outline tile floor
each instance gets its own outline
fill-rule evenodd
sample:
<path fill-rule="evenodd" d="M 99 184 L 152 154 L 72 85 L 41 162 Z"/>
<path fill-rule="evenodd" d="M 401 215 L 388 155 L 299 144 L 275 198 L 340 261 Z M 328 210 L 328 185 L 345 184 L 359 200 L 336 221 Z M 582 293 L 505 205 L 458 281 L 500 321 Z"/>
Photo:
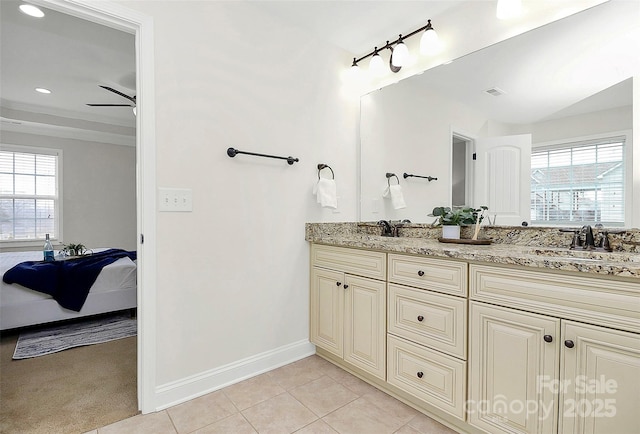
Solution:
<path fill-rule="evenodd" d="M 210 434 L 280 433 L 317 434 L 331 433 L 350 434 L 418 434 L 454 434 L 451 430 L 395 399 L 383 393 L 354 376 L 317 356 L 312 356 L 157 413 L 136 416 L 92 431 L 88 434 L 142 433 L 165 434 L 181 434 L 185 433 Z"/>

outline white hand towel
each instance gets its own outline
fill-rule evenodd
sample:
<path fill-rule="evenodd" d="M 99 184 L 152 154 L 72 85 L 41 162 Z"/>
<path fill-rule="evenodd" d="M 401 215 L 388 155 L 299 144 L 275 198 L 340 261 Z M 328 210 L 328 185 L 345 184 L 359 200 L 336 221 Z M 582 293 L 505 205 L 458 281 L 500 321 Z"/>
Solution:
<path fill-rule="evenodd" d="M 400 185 L 389 185 L 385 190 L 382 197 L 391 197 L 392 205 L 394 209 L 401 209 L 406 208 L 406 204 L 404 200 L 402 190 Z"/>
<path fill-rule="evenodd" d="M 316 195 L 317 203 L 321 204 L 322 207 L 334 208 L 335 210 L 337 207 L 337 193 L 336 184 L 334 180 L 325 178 L 320 178 L 314 187 L 313 192 Z"/>

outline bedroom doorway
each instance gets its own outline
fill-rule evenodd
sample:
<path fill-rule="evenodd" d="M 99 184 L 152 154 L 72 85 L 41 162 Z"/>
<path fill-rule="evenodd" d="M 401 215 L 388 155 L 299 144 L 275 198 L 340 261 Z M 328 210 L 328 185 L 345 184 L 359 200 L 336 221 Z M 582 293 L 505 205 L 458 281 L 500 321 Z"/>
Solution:
<path fill-rule="evenodd" d="M 136 89 L 137 93 L 136 134 L 136 146 L 137 236 L 138 266 L 137 270 L 138 300 L 137 386 L 139 411 L 146 413 L 155 411 L 155 356 L 156 352 L 155 319 L 155 295 L 154 291 L 156 280 L 155 268 L 156 260 L 155 248 L 156 218 L 155 123 L 154 43 L 153 22 L 149 16 L 114 4 L 97 4 L 89 0 L 39 0 L 42 5 L 92 22 L 135 34 L 136 46 Z"/>
<path fill-rule="evenodd" d="M 90 0 L 35 0 L 30 3 L 93 23 L 135 35 L 135 88 L 136 92 L 135 143 L 136 165 L 135 169 L 136 211 L 136 249 L 138 253 L 136 277 L 137 275 L 137 397 L 138 409 L 144 413 L 155 411 L 155 304 L 155 263 L 156 205 L 155 146 L 154 67 L 154 49 L 153 20 L 146 15 L 113 3 L 97 3 Z"/>
<path fill-rule="evenodd" d="M 472 184 L 474 170 L 473 161 L 475 160 L 474 155 L 474 139 L 467 135 L 452 131 L 451 136 L 451 177 L 452 181 L 451 188 L 451 203 L 453 207 L 471 206 L 473 202 L 473 182 Z"/>

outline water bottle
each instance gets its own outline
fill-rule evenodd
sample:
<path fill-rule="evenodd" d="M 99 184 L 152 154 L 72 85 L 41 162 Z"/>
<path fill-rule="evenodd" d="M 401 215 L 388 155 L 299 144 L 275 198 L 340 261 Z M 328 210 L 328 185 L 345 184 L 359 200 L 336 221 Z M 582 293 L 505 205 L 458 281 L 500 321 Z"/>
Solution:
<path fill-rule="evenodd" d="M 44 257 L 44 261 L 54 261 L 54 252 L 52 244 L 49 237 L 49 234 L 46 234 L 46 239 L 43 250 Z"/>

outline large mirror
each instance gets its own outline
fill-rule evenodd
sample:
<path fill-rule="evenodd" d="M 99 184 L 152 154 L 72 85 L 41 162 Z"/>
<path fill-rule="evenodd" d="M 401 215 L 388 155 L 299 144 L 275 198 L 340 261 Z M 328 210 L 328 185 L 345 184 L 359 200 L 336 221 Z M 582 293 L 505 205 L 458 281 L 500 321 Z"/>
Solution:
<path fill-rule="evenodd" d="M 633 77 L 640 75 L 640 28 L 638 2 L 613 2 L 605 3 L 478 51 L 361 97 L 360 220 L 365 221 L 409 219 L 413 223 L 433 222 L 428 215 L 435 206 L 464 205 L 489 205 L 489 215 L 500 225 L 562 221 L 569 216 L 569 225 L 582 221 L 609 222 L 609 217 L 627 205 L 618 224 L 630 226 L 631 212 L 629 199 L 602 200 L 602 189 L 577 188 L 544 193 L 544 203 L 537 208 L 533 205 L 543 194 L 531 194 L 531 182 L 539 182 L 537 169 L 545 157 L 548 166 L 538 172 L 548 177 L 560 176 L 549 156 L 559 144 L 605 142 L 597 151 L 602 156 L 608 142 L 622 141 L 625 154 L 598 159 L 599 179 L 610 179 L 614 173 L 629 195 L 632 182 L 631 146 Z M 386 188 L 399 182 L 406 208 L 396 209 L 390 197 L 383 197 Z M 503 149 L 512 148 L 518 151 L 490 153 L 495 138 Z M 599 209 L 577 212 L 562 207 L 595 207 Z M 397 175 L 387 179 L 387 172 Z M 576 164 L 577 150 L 572 161 Z"/>

